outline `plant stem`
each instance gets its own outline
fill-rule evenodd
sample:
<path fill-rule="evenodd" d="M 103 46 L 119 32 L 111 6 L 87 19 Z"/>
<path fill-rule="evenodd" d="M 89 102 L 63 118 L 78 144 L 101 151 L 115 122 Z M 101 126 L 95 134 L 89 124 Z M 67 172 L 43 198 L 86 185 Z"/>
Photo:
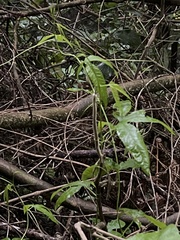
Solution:
<path fill-rule="evenodd" d="M 101 221 L 104 221 L 104 217 L 103 213 L 102 208 L 101 188 L 99 183 L 100 183 L 102 175 L 104 163 L 104 156 L 100 148 L 99 138 L 98 134 L 97 123 L 97 95 L 95 94 L 93 94 L 93 130 L 95 143 L 95 147 L 97 151 L 99 158 L 99 164 L 98 166 L 99 170 L 97 176 L 95 180 L 96 191 L 97 197 L 97 205 L 99 217 Z"/>

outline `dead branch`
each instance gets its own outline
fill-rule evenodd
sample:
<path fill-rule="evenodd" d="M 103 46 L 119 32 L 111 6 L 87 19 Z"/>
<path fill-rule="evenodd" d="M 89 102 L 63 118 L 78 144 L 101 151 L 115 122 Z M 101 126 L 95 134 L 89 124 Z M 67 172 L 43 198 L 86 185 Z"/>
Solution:
<path fill-rule="evenodd" d="M 54 107 L 46 109 L 40 110 L 35 110 L 31 112 L 27 111 L 18 112 L 12 111 L 8 112 L 4 111 L 0 112 L 0 127 L 10 129 L 21 128 L 37 126 L 46 124 L 50 121 L 54 121 L 63 122 L 67 120 L 68 118 L 73 119 L 77 117 L 81 117 L 86 114 L 91 107 L 92 103 L 92 96 L 90 95 L 85 97 L 78 101 L 67 106 L 62 108 L 60 107 Z M 140 92 L 148 90 L 150 92 L 156 92 L 162 90 L 167 90 L 175 88 L 176 84 L 180 86 L 180 74 L 176 75 L 165 75 L 152 79 L 148 79 L 136 80 L 129 82 L 127 82 L 120 85 L 131 95 L 136 95 Z M 109 102 L 112 102 L 112 96 L 109 88 L 108 90 L 109 98 Z"/>
<path fill-rule="evenodd" d="M 35 190 L 41 190 L 54 189 L 54 186 L 48 183 L 29 174 L 15 166 L 9 162 L 4 160 L 5 159 L 0 158 L 0 174 L 5 177 L 6 177 L 13 182 L 21 184 L 25 184 L 28 188 L 34 191 Z M 73 210 L 78 211 L 85 213 L 97 213 L 97 206 L 92 202 L 83 200 L 79 198 L 75 197 L 70 197 L 62 204 L 66 207 Z M 124 221 L 129 223 L 133 221 L 133 219 L 131 216 L 125 215 L 120 211 L 118 213 L 115 209 L 108 207 L 104 207 L 103 205 L 102 209 L 104 216 L 109 218 L 111 219 L 116 218 L 119 214 L 119 218 Z M 171 216 L 167 217 L 167 222 L 168 224 L 172 223 L 177 220 L 177 217 L 179 213 L 176 213 Z M 147 225 L 151 223 L 145 218 L 139 218 L 139 220 L 143 225 Z M 41 192 L 41 194 L 45 193 L 46 197 L 50 198 L 50 194 L 47 194 L 47 191 L 43 191 L 45 192 Z M 7 202 L 2 202 L 4 203 L 0 203 L 0 206 L 7 204 Z M 56 200 L 60 195 L 58 195 L 52 200 Z"/>
<path fill-rule="evenodd" d="M 76 7 L 82 5 L 86 5 L 92 3 L 97 3 L 102 1 L 100 0 L 74 0 L 76 1 L 72 1 L 58 4 L 51 4 L 50 6 L 41 8 L 35 8 L 34 6 L 32 10 L 18 11 L 8 10 L 10 9 L 1 8 L 0 13 L 2 19 L 9 19 L 13 18 L 13 19 L 21 17 L 33 16 L 37 16 L 37 15 L 46 13 L 50 13 L 50 10 L 53 8 L 58 10 L 72 7 Z M 166 5 L 179 6 L 180 6 L 180 1 L 178 0 L 166 0 Z M 144 0 L 144 2 L 156 4 L 160 5 L 161 4 L 161 0 Z M 122 3 L 126 1 L 124 0 L 105 0 L 105 2 L 111 2 Z M 133 1 L 138 1 L 136 0 L 130 0 Z M 140 1 L 142 0 L 137 0 Z"/>
<path fill-rule="evenodd" d="M 5 177 L 6 177 L 13 182 L 21 184 L 25 184 L 28 188 L 34 191 L 35 190 L 42 190 L 49 189 L 53 187 L 54 186 L 48 183 L 29 174 L 15 166 L 9 162 L 4 160 L 5 159 L 0 158 L 0 174 Z M 97 211 L 97 206 L 92 202 L 83 200 L 79 198 L 75 197 L 69 197 L 63 204 L 64 206 L 76 211 L 80 211 L 84 213 L 96 213 Z M 120 219 L 127 222 L 131 222 L 133 220 L 131 216 L 123 215 L 122 216 L 120 212 L 118 213 L 115 209 L 103 206 L 102 208 L 104 216 L 106 216 L 110 218 L 114 218 L 117 217 L 117 214 L 120 214 Z M 148 220 L 144 218 L 143 218 L 139 220 L 142 221 L 144 225 L 150 224 Z M 5 202 L 4 203 L 0 203 L 0 206 L 8 203 Z M 52 200 L 56 200 L 59 195 L 58 195 Z M 50 194 L 49 193 L 48 196 L 44 196 L 50 198 Z"/>

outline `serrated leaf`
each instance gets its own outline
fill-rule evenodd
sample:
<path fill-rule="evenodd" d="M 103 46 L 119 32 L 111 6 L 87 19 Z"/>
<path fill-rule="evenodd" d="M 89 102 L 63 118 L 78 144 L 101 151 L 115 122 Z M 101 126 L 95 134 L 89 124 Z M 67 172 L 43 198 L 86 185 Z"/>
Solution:
<path fill-rule="evenodd" d="M 144 172 L 145 174 L 149 175 L 150 173 L 150 165 L 149 154 L 147 148 L 141 135 L 138 129 L 132 125 L 124 122 L 122 122 L 116 125 L 116 131 L 119 138 L 120 138 L 124 145 L 127 151 L 129 151 L 132 156 L 137 163 Z"/>

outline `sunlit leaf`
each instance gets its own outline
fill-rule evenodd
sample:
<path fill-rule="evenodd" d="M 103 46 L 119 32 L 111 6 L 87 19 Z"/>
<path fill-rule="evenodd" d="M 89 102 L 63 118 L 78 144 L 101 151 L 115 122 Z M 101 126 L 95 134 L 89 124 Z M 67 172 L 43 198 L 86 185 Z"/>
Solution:
<path fill-rule="evenodd" d="M 54 36 L 56 41 L 60 43 L 66 43 L 70 46 L 72 47 L 72 46 L 69 40 L 63 35 L 59 34 L 55 34 Z"/>
<path fill-rule="evenodd" d="M 23 211 L 25 215 L 32 207 L 32 204 L 27 204 L 23 206 Z"/>

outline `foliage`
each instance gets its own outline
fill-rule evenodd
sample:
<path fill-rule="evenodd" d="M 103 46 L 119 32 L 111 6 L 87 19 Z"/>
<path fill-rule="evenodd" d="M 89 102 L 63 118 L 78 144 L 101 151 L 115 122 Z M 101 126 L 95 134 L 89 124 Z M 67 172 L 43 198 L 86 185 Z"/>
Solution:
<path fill-rule="evenodd" d="M 179 240 L 180 238 L 179 232 L 177 227 L 175 225 L 171 224 L 165 228 L 161 230 L 148 233 L 149 232 L 145 233 L 139 233 L 132 237 L 131 237 L 127 239 L 134 240 L 148 240 L 152 239 L 159 240 L 172 240 L 176 239 Z"/>
<path fill-rule="evenodd" d="M 32 113 L 34 109 L 42 109 L 72 104 L 80 99 L 84 93 L 92 96 L 93 124 L 91 120 L 91 116 L 81 120 L 69 114 L 65 123 L 61 123 L 56 120 L 49 121 L 46 126 L 21 129 L 1 129 L 0 146 L 1 157 L 9 159 L 21 169 L 38 178 L 61 187 L 52 193 L 50 200 L 55 202 L 54 206 L 59 218 L 55 217 L 51 201 L 44 195 L 28 197 L 26 202 L 20 197 L 30 193 L 29 186 L 13 183 L 0 177 L 0 190 L 3 201 L 1 222 L 7 223 L 7 230 L 6 239 L 25 239 L 29 228 L 35 228 L 39 231 L 46 232 L 46 228 L 40 226 L 44 218 L 55 226 L 61 223 L 70 235 L 72 230 L 68 225 L 74 217 L 64 218 L 59 214 L 65 201 L 77 196 L 86 200 L 91 199 L 97 203 L 97 210 L 96 223 L 103 220 L 103 206 L 108 198 L 108 192 L 111 187 L 117 187 L 115 192 L 116 210 L 132 217 L 132 223 L 129 225 L 118 218 L 107 223 L 108 232 L 121 237 L 127 237 L 132 231 L 134 222 L 137 230 L 141 228 L 140 217 L 146 218 L 160 230 L 140 233 L 128 239 L 170 239 L 174 237 L 179 240 L 178 229 L 173 225 L 168 226 L 154 218 L 140 211 L 131 210 L 131 205 L 125 209 L 119 208 L 123 182 L 121 173 L 135 173 L 134 169 L 141 169 L 148 177 L 150 173 L 150 153 L 155 141 L 148 143 L 144 141 L 144 131 L 145 127 L 157 126 L 164 132 L 174 133 L 168 124 L 175 128 L 172 122 L 180 122 L 173 107 L 178 105 L 176 96 L 173 105 L 171 93 L 165 94 L 166 89 L 159 92 L 159 96 L 164 96 L 165 100 L 170 99 L 166 115 L 169 116 L 169 106 L 173 106 L 172 120 L 163 120 L 162 114 L 155 113 L 154 109 L 160 109 L 155 103 L 157 96 L 150 97 L 145 106 L 133 106 L 134 100 L 121 86 L 127 81 L 135 83 L 136 79 L 153 78 L 160 74 L 173 72 L 177 71 L 177 66 L 172 66 L 174 42 L 179 47 L 178 16 L 179 12 L 178 7 L 169 6 L 163 10 L 159 5 L 131 1 L 91 3 L 86 5 L 74 7 L 74 2 L 59 2 L 39 0 L 29 1 L 1 1 L 1 37 L 0 48 L 1 52 L 0 67 L 1 84 L 0 91 L 1 114 L 21 112 L 27 110 L 31 119 L 34 117 Z M 71 161 L 71 154 L 75 149 L 96 149 L 98 160 L 84 158 L 85 163 L 78 158 L 76 167 L 75 161 Z M 14 234 L 9 234 L 11 224 L 16 224 L 24 229 L 24 221 L 26 226 L 25 232 L 21 234 L 17 230 Z M 151 199 L 155 196 L 154 183 L 159 187 L 159 179 L 152 184 L 152 189 L 148 191 L 146 197 Z M 156 156 L 157 164 L 157 171 L 154 175 L 158 177 L 158 165 L 164 166 L 164 162 L 158 158 L 159 145 L 156 143 L 157 152 Z M 103 151 L 113 147 L 114 157 L 106 156 Z M 154 199 L 155 205 L 148 206 L 151 213 L 158 207 L 158 200 Z M 174 196 L 174 190 L 167 186 L 168 197 Z M 117 155 L 120 145 L 124 150 L 122 159 Z M 10 199 L 18 196 L 17 205 L 12 205 Z M 163 170 L 166 174 L 170 166 L 174 166 L 171 161 Z M 172 141 L 164 146 L 172 146 L 171 154 L 175 151 Z M 83 213 L 85 221 L 91 222 L 90 218 Z M 107 197 L 101 194 L 106 187 Z M 91 129 L 86 129 L 86 119 Z M 81 218 L 75 211 L 76 220 Z M 48 231 L 54 230 L 54 227 L 49 227 Z M 145 115 L 147 108 L 150 116 Z M 128 189 L 124 196 L 129 196 Z M 137 182 L 141 188 L 143 183 Z M 153 35 L 155 29 L 158 33 Z"/>

